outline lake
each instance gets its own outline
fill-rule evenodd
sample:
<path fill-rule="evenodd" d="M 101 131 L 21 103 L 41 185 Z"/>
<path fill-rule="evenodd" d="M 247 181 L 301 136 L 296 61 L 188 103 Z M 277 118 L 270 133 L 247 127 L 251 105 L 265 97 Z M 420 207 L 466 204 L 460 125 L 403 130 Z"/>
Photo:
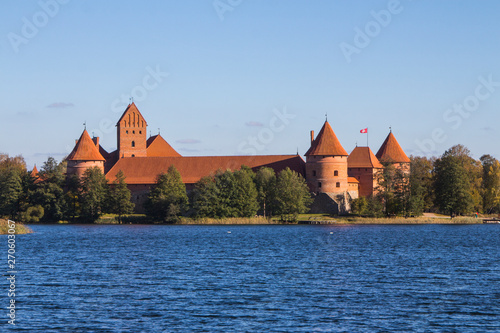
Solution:
<path fill-rule="evenodd" d="M 30 225 L 35 234 L 17 236 L 17 269 L 16 290 L 17 330 L 29 332 L 475 332 L 500 332 L 500 225 L 356 225 L 330 226 L 286 225 L 216 226 L 182 225 L 176 226 L 142 225 Z M 8 244 L 6 236 L 2 236 L 5 252 Z M 8 300 L 3 296 L 5 312 Z"/>

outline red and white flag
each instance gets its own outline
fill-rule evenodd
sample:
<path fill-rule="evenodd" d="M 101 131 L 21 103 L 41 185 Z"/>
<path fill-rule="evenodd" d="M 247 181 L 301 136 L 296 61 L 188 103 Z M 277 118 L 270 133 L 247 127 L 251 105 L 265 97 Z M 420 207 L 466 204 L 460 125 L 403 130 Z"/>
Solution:
<path fill-rule="evenodd" d="M 367 128 L 360 130 L 360 133 L 367 134 L 368 132 L 368 128 Z"/>

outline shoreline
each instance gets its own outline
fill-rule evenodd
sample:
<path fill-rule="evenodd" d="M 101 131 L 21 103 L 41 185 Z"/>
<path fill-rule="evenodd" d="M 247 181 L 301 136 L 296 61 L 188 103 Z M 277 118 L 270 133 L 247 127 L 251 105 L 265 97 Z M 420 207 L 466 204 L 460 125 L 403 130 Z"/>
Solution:
<path fill-rule="evenodd" d="M 171 223 L 153 222 L 134 215 L 134 218 L 121 224 L 117 222 L 115 218 L 110 217 L 102 219 L 95 223 L 87 223 L 80 221 L 71 222 L 67 221 L 36 223 L 32 223 L 32 225 L 50 225 L 59 224 L 92 225 L 414 225 L 437 224 L 462 225 L 467 224 L 483 224 L 483 218 L 465 217 L 457 217 L 452 219 L 448 217 L 418 217 L 406 218 L 402 217 L 382 218 L 371 218 L 347 216 L 336 217 L 322 216 L 313 217 L 309 216 L 299 216 L 298 221 L 291 222 L 287 222 L 276 219 L 270 219 L 262 217 L 242 218 L 225 218 L 221 219 L 207 218 L 199 219 L 187 218 L 183 218 L 175 223 Z M 23 223 L 18 224 L 25 226 Z"/>

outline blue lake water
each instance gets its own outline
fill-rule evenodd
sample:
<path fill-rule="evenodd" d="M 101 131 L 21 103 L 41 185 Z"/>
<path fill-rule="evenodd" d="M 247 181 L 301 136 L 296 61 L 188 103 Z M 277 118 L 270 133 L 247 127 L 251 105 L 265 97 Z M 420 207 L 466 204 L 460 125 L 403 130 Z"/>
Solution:
<path fill-rule="evenodd" d="M 34 234 L 19 236 L 17 240 L 17 330 L 31 332 L 475 332 L 500 332 L 500 225 L 393 225 L 349 226 L 167 226 L 141 225 L 113 226 L 84 225 L 33 225 Z"/>

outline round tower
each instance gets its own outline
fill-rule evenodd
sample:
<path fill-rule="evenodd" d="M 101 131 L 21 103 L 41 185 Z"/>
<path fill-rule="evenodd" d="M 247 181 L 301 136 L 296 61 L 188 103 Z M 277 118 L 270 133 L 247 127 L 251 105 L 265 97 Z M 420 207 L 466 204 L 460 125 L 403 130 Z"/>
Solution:
<path fill-rule="evenodd" d="M 105 160 L 99 151 L 99 138 L 95 138 L 95 143 L 90 137 L 90 136 L 85 129 L 77 142 L 73 150 L 66 159 L 67 163 L 67 175 L 68 177 L 75 174 L 81 178 L 84 173 L 88 168 L 99 167 L 104 174 L 104 164 Z"/>
<path fill-rule="evenodd" d="M 329 123 L 325 121 L 324 125 L 316 138 L 314 138 L 314 132 L 311 132 L 311 147 L 306 153 L 306 179 L 311 192 L 318 193 L 342 194 L 348 191 L 348 165 L 347 163 L 348 155 L 340 143 Z"/>

